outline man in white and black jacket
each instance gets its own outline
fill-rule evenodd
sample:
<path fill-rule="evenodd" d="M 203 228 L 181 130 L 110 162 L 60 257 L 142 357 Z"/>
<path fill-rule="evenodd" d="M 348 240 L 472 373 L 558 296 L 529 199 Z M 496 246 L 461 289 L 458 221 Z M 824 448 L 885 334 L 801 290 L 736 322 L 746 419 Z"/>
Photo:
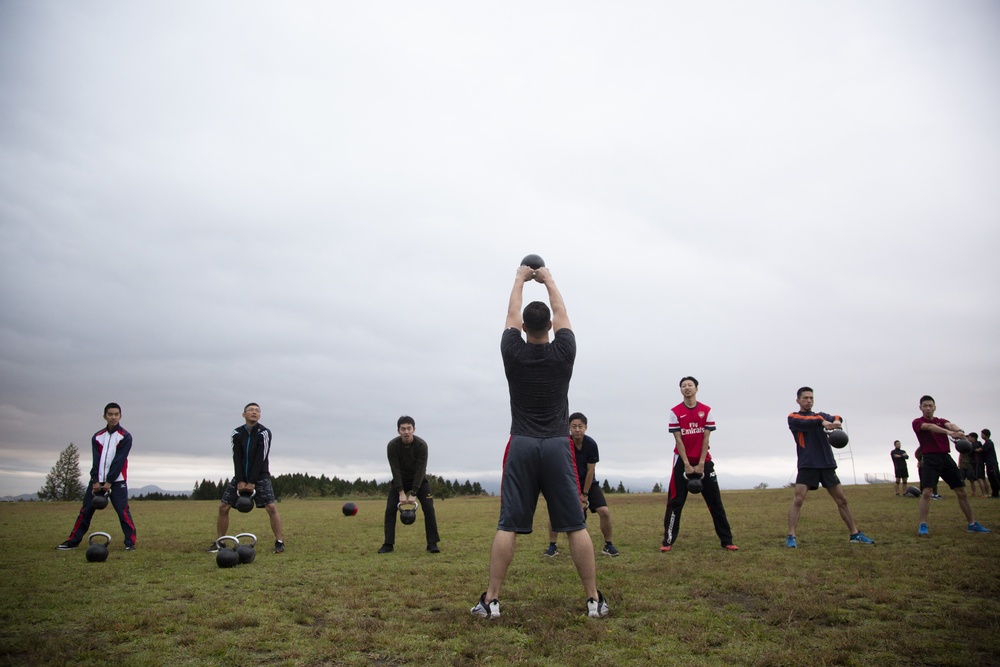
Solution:
<path fill-rule="evenodd" d="M 108 425 L 91 438 L 93 461 L 89 482 L 82 507 L 68 539 L 56 547 L 59 551 L 77 548 L 89 529 L 95 510 L 93 499 L 95 494 L 100 493 L 107 495 L 119 518 L 124 535 L 124 543 L 127 551 L 134 551 L 136 542 L 136 530 L 129 508 L 127 482 L 127 458 L 132 446 L 132 435 L 120 426 L 121 408 L 117 403 L 109 403 L 105 407 L 103 416 Z"/>

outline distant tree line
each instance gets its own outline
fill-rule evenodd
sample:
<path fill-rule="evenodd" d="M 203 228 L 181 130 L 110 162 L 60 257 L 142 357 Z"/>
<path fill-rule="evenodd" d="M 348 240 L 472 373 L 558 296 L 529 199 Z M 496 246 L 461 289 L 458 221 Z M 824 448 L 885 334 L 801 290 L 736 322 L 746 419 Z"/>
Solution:
<path fill-rule="evenodd" d="M 328 477 L 324 474 L 317 477 L 302 472 L 272 476 L 271 481 L 276 498 L 329 498 L 382 496 L 387 495 L 390 487 L 389 481 L 379 483 L 375 480 L 364 480 L 360 477 L 352 482 L 335 477 Z M 442 499 L 460 496 L 488 495 L 480 483 L 467 480 L 463 483 L 458 480 L 450 481 L 435 475 L 426 475 L 434 497 Z M 200 482 L 195 482 L 190 498 L 196 500 L 220 500 L 229 482 L 229 478 L 215 482 L 204 479 Z"/>
<path fill-rule="evenodd" d="M 159 492 L 150 492 L 150 493 L 132 496 L 131 500 L 187 500 L 192 498 L 189 495 L 185 494 L 171 494 Z"/>
<path fill-rule="evenodd" d="M 621 480 L 616 488 L 612 488 L 607 479 L 605 479 L 601 487 L 602 491 L 606 494 L 611 493 L 631 493 L 630 489 L 626 489 Z M 653 492 L 658 492 L 656 487 L 654 487 Z M 657 482 L 657 486 L 659 486 Z"/>

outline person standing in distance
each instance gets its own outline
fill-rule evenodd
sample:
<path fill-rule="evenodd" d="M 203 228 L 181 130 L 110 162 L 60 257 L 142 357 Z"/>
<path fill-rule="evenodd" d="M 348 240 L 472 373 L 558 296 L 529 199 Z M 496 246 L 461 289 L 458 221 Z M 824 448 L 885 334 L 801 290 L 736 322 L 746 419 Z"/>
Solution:
<path fill-rule="evenodd" d="M 921 416 L 913 420 L 912 427 L 919 443 L 922 459 L 919 469 L 921 493 L 919 501 L 919 517 L 918 536 L 929 536 L 927 520 L 931 496 L 938 479 L 944 480 L 955 493 L 958 503 L 968 522 L 967 532 L 982 533 L 992 532 L 975 520 L 959 469 L 951 455 L 949 437 L 960 440 L 966 436 L 960 427 L 946 419 L 935 417 L 936 403 L 932 396 L 924 395 L 920 400 Z"/>
<path fill-rule="evenodd" d="M 128 458 L 133 442 L 132 435 L 120 426 L 121 407 L 113 402 L 106 405 L 103 416 L 108 426 L 94 434 L 91 440 L 93 463 L 90 473 L 90 480 L 80 512 L 67 540 L 57 546 L 58 550 L 74 549 L 79 546 L 90 526 L 95 510 L 93 503 L 94 494 L 103 492 L 108 495 L 111 503 L 117 513 L 124 536 L 125 551 L 134 551 L 136 543 L 136 531 L 128 503 L 127 472 Z"/>
<path fill-rule="evenodd" d="M 702 494 L 710 513 L 722 548 L 731 551 L 738 551 L 738 547 L 733 544 L 733 536 L 721 498 L 721 494 L 709 449 L 710 434 L 717 428 L 710 407 L 697 401 L 698 382 L 694 377 L 686 376 L 678 383 L 684 400 L 670 411 L 668 431 L 674 435 L 675 449 L 674 464 L 668 490 L 668 500 L 664 518 L 664 537 L 659 551 L 666 553 L 670 551 L 679 534 L 681 513 L 688 495 L 686 475 L 700 475 L 703 482 Z"/>
<path fill-rule="evenodd" d="M 909 458 L 907 453 L 901 447 L 901 442 L 895 439 L 893 449 L 890 454 L 894 466 L 895 486 L 895 496 L 901 496 L 900 487 L 901 483 L 904 491 L 906 490 L 908 477 L 908 467 L 906 461 Z"/>
<path fill-rule="evenodd" d="M 972 450 L 969 456 L 973 472 L 973 479 L 970 480 L 970 485 L 972 489 L 972 495 L 976 497 L 977 482 L 980 497 L 988 497 L 987 480 L 985 461 L 985 451 L 983 443 L 979 441 L 979 434 L 975 432 L 969 432 L 967 436 L 972 446 Z"/>
<path fill-rule="evenodd" d="M 277 508 L 269 471 L 269 455 L 272 439 L 271 431 L 259 423 L 261 412 L 258 403 L 248 403 L 242 412 L 246 423 L 233 429 L 231 436 L 234 466 L 234 475 L 224 492 L 218 511 L 217 537 L 226 536 L 229 526 L 229 511 L 235 504 L 240 492 L 252 492 L 256 507 L 265 509 L 269 517 L 270 524 L 275 537 L 274 553 L 279 554 L 285 551 L 281 518 Z M 219 550 L 216 542 L 208 550 L 213 553 Z"/>
<path fill-rule="evenodd" d="M 857 528 L 854 517 L 836 471 L 837 465 L 825 432 L 843 428 L 841 417 L 819 412 L 813 412 L 814 392 L 810 387 L 801 387 L 797 392 L 796 401 L 801 409 L 788 415 L 788 424 L 796 444 L 798 472 L 795 487 L 795 494 L 788 514 L 788 533 L 785 547 L 797 548 L 796 529 L 802 507 L 808 491 L 818 489 L 821 483 L 836 503 L 841 517 L 849 529 L 849 540 L 851 544 L 871 545 L 875 542 Z"/>
<path fill-rule="evenodd" d="M 612 541 L 612 520 L 605 496 L 599 485 L 595 481 L 596 464 L 599 460 L 599 451 L 596 441 L 586 434 L 588 422 L 584 413 L 576 412 L 570 415 L 570 437 L 574 443 L 577 473 L 581 492 L 581 500 L 591 512 L 598 514 L 605 543 L 601 555 L 616 557 L 621 554 Z M 543 554 L 552 558 L 558 554 L 556 542 L 557 533 L 550 529 L 550 544 Z"/>
<path fill-rule="evenodd" d="M 493 619 L 500 617 L 499 595 L 506 573 L 513 558 L 517 534 L 531 533 L 539 491 L 546 497 L 551 529 L 568 534 L 571 555 L 587 596 L 587 615 L 592 618 L 605 617 L 609 612 L 608 604 L 596 585 L 596 567 L 592 541 L 586 527 L 577 474 L 572 440 L 568 436 L 568 391 L 576 354 L 576 342 L 562 297 L 548 268 L 535 269 L 522 265 L 518 270 L 509 299 L 505 329 L 501 339 L 501 352 L 509 389 L 512 423 L 503 461 L 500 516 L 490 553 L 488 587 L 471 610 L 472 615 Z M 546 286 L 551 308 L 539 301 L 529 303 L 521 313 L 524 283 L 534 280 Z M 549 342 L 549 332 L 554 328 L 554 339 Z M 520 337 L 523 328 L 528 342 Z"/>
<path fill-rule="evenodd" d="M 981 432 L 983 440 L 983 447 L 987 478 L 991 489 L 991 498 L 1000 498 L 1000 470 L 998 470 L 998 461 L 996 449 L 991 437 L 991 433 L 990 429 L 984 428 Z"/>
<path fill-rule="evenodd" d="M 431 553 L 439 553 L 440 549 L 437 545 L 439 538 L 432 495 L 429 483 L 426 477 L 426 469 L 428 458 L 428 445 L 422 438 L 415 436 L 415 422 L 413 418 L 403 415 L 397 421 L 397 431 L 399 435 L 387 444 L 387 457 L 392 475 L 392 482 L 389 489 L 384 519 L 384 542 L 377 553 L 381 554 L 393 552 L 394 546 L 397 511 L 399 503 L 411 503 L 417 500 L 424 516 L 427 551 Z"/>

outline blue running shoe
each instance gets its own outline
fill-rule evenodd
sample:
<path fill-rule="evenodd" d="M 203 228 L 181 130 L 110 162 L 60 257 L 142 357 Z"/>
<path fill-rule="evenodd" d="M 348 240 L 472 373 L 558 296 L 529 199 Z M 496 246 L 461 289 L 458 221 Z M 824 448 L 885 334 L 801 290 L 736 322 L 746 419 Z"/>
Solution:
<path fill-rule="evenodd" d="M 794 535 L 788 535 L 786 539 L 785 546 L 788 548 L 797 548 L 797 543 L 796 539 Z"/>
<path fill-rule="evenodd" d="M 929 532 L 928 527 L 926 523 L 920 523 L 918 530 L 918 537 L 925 537 L 929 536 Z"/>
<path fill-rule="evenodd" d="M 967 531 L 975 533 L 989 533 L 993 531 L 983 526 L 977 522 L 973 522 L 967 526 Z"/>
<path fill-rule="evenodd" d="M 850 536 L 849 540 L 851 544 L 873 545 L 875 541 L 866 536 L 863 532 L 859 531 L 859 532 L 854 534 Z"/>

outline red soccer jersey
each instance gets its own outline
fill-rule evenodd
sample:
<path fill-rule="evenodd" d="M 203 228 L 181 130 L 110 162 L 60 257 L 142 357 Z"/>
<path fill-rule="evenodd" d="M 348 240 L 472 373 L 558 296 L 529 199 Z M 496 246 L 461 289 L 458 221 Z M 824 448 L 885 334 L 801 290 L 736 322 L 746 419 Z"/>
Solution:
<path fill-rule="evenodd" d="M 913 420 L 912 425 L 920 446 L 921 454 L 943 453 L 947 454 L 950 453 L 950 442 L 947 434 L 937 433 L 927 430 L 922 430 L 921 425 L 925 423 L 933 424 L 946 429 L 947 420 L 941 418 L 935 417 L 931 419 L 926 419 L 922 416 Z"/>
<path fill-rule="evenodd" d="M 689 408 L 683 402 L 670 410 L 668 429 L 670 433 L 680 432 L 686 454 L 691 465 L 697 465 L 700 459 L 705 431 L 713 431 L 717 428 L 710 407 L 699 402 L 693 407 Z M 711 461 L 711 456 L 709 453 L 706 457 L 706 462 Z"/>

